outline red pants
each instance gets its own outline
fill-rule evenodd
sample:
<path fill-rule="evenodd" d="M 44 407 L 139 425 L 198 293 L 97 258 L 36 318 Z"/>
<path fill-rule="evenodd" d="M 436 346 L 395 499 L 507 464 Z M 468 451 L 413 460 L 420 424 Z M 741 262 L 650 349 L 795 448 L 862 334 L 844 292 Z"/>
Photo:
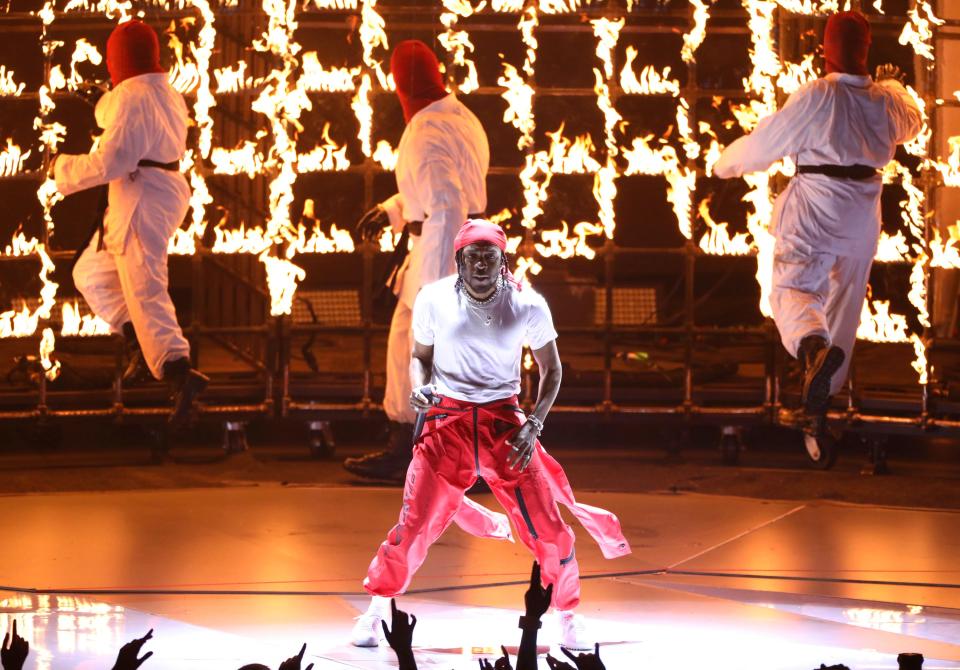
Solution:
<path fill-rule="evenodd" d="M 399 522 L 388 534 L 370 565 L 363 585 L 369 594 L 390 597 L 405 592 L 431 546 L 449 526 L 459 508 L 465 492 L 482 475 L 512 521 L 518 536 L 540 563 L 543 584 L 554 584 L 553 605 L 559 609 L 573 609 L 579 602 L 579 571 L 574 550 L 574 533 L 560 516 L 557 501 L 564 502 L 598 540 L 607 557 L 630 553 L 616 517 L 605 510 L 576 504 L 561 468 L 538 443 L 530 464 L 523 472 L 509 467 L 507 462 L 511 447 L 505 442 L 525 419 L 514 398 L 478 405 L 442 397 L 440 404 L 430 410 L 407 473 Z"/>

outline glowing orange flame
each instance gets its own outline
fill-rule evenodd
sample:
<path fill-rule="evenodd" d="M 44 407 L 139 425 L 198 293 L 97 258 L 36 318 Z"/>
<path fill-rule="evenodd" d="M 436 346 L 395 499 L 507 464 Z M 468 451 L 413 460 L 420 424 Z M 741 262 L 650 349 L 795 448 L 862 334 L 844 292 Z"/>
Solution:
<path fill-rule="evenodd" d="M 694 9 L 693 17 L 694 23 L 690 31 L 683 36 L 683 46 L 681 50 L 681 54 L 682 58 L 685 63 L 691 63 L 695 61 L 695 53 L 704 40 L 706 35 L 706 25 L 709 18 L 709 5 L 703 0 L 689 0 Z"/>
<path fill-rule="evenodd" d="M 61 368 L 60 362 L 51 358 L 55 348 L 55 337 L 52 328 L 45 328 L 42 333 L 42 337 L 39 350 L 41 363 L 46 377 L 49 381 L 53 381 L 58 378 Z"/>
<path fill-rule="evenodd" d="M 704 252 L 713 255 L 750 255 L 753 251 L 749 241 L 749 235 L 745 233 L 737 233 L 731 238 L 727 231 L 727 223 L 716 223 L 713 219 L 709 209 L 710 197 L 700 202 L 698 210 L 700 216 L 709 228 L 708 232 L 701 238 L 699 245 Z"/>
<path fill-rule="evenodd" d="M 860 322 L 857 332 L 857 339 L 875 342 L 902 343 L 910 342 L 906 320 L 906 316 L 898 314 L 891 314 L 889 301 L 873 300 L 872 306 L 868 296 L 863 305 Z"/>
<path fill-rule="evenodd" d="M 22 172 L 24 167 L 24 162 L 31 156 L 31 151 L 22 152 L 21 148 L 13 143 L 12 139 L 8 138 L 6 149 L 0 150 L 0 177 L 12 176 Z"/>
<path fill-rule="evenodd" d="M 633 46 L 628 46 L 626 50 L 626 62 L 620 74 L 620 86 L 624 93 L 640 95 L 671 94 L 675 97 L 679 95 L 680 89 L 679 81 L 669 78 L 671 67 L 665 67 L 662 72 L 657 71 L 653 65 L 646 65 L 641 71 L 639 77 L 634 73 L 633 63 L 639 53 Z"/>
<path fill-rule="evenodd" d="M 336 67 L 326 68 L 321 64 L 315 51 L 304 52 L 301 62 L 303 70 L 301 76 L 302 86 L 309 91 L 338 92 L 350 92 L 356 89 L 355 79 L 361 74 L 361 67 L 348 68 Z"/>
<path fill-rule="evenodd" d="M 534 245 L 538 253 L 544 257 L 557 257 L 567 259 L 576 256 L 581 256 L 588 259 L 593 259 L 597 253 L 586 243 L 589 236 L 603 235 L 603 229 L 600 225 L 588 222 L 580 222 L 574 226 L 574 237 L 569 237 L 569 225 L 564 221 L 559 230 L 552 230 L 540 231 L 541 242 Z"/>
<path fill-rule="evenodd" d="M 925 0 L 918 0 L 915 7 L 908 11 L 909 20 L 905 25 L 898 40 L 901 45 L 910 45 L 918 56 L 930 60 L 934 60 L 933 43 L 934 32 L 930 24 L 937 26 L 944 25 L 945 21 L 935 16 L 929 3 Z"/>
<path fill-rule="evenodd" d="M 17 96 L 21 95 L 25 88 L 25 84 L 15 82 L 14 73 L 11 69 L 8 71 L 5 65 L 0 65 L 0 96 Z"/>
<path fill-rule="evenodd" d="M 877 262 L 886 263 L 902 262 L 908 260 L 909 248 L 902 231 L 898 231 L 892 236 L 885 232 L 881 232 L 877 250 L 874 260 Z"/>
<path fill-rule="evenodd" d="M 324 171 L 346 171 L 351 165 L 346 155 L 347 147 L 337 145 L 329 136 L 330 123 L 328 121 L 323 128 L 322 135 L 323 143 L 314 148 L 310 153 L 297 155 L 297 169 L 299 173 Z"/>
<path fill-rule="evenodd" d="M 108 335 L 112 332 L 110 326 L 98 316 L 91 314 L 82 314 L 78 303 L 76 299 L 72 302 L 64 302 L 62 306 L 62 321 L 61 336 L 77 336 L 84 337 Z"/>

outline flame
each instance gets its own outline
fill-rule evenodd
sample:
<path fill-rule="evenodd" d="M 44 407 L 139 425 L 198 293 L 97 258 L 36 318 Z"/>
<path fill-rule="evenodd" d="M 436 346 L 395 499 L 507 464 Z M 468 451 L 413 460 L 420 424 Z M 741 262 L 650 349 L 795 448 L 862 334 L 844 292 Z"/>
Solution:
<path fill-rule="evenodd" d="M 911 367 L 918 373 L 918 383 L 925 386 L 928 382 L 926 350 L 926 346 L 923 340 L 917 334 L 911 334 L 910 341 L 913 345 L 915 354 L 915 360 L 911 363 Z"/>
<path fill-rule="evenodd" d="M 889 301 L 874 300 L 871 307 L 871 302 L 868 296 L 863 305 L 861 315 L 861 320 L 857 330 L 857 339 L 875 342 L 898 343 L 911 342 L 907 327 L 906 316 L 898 314 L 891 314 Z"/>
<path fill-rule="evenodd" d="M 515 67 L 508 63 L 503 63 L 503 74 L 497 81 L 498 85 L 505 89 L 501 96 L 508 103 L 503 115 L 503 121 L 512 125 L 522 133 L 518 143 L 518 148 L 522 150 L 533 145 L 532 133 L 535 127 L 535 122 L 533 114 L 533 101 L 534 89 L 523 78 Z"/>
<path fill-rule="evenodd" d="M 314 51 L 304 52 L 301 62 L 303 70 L 301 75 L 302 85 L 307 91 L 338 92 L 350 92 L 356 90 L 355 79 L 360 76 L 361 70 L 359 66 L 354 68 L 336 67 L 326 68 L 320 64 L 317 53 Z"/>
<path fill-rule="evenodd" d="M 624 120 L 613 104 L 609 85 L 614 76 L 612 52 L 618 41 L 620 32 L 625 24 L 625 20 L 613 21 L 606 19 L 597 19 L 592 22 L 597 43 L 596 54 L 603 66 L 602 75 L 599 69 L 594 68 L 595 82 L 594 90 L 597 96 L 597 104 L 603 115 L 604 121 L 604 144 L 606 151 L 606 161 L 596 173 L 594 181 L 593 193 L 598 205 L 598 218 L 605 234 L 608 239 L 613 239 L 616 225 L 614 202 L 617 194 L 616 180 L 620 174 L 616 162 L 620 148 L 615 136 L 616 127 Z"/>
<path fill-rule="evenodd" d="M 321 10 L 355 10 L 358 8 L 358 4 L 357 0 L 309 0 L 310 4 Z"/>
<path fill-rule="evenodd" d="M 926 102 L 917 92 L 912 86 L 906 86 L 906 89 L 911 96 L 918 107 L 923 121 L 921 129 L 917 136 L 912 140 L 904 144 L 905 151 L 914 156 L 925 157 L 929 151 L 929 144 L 932 137 L 932 130 L 929 125 L 929 118 L 926 111 Z"/>
<path fill-rule="evenodd" d="M 587 237 L 603 234 L 603 228 L 598 224 L 586 222 L 580 222 L 574 226 L 574 237 L 569 237 L 569 225 L 563 220 L 560 229 L 543 231 L 540 232 L 542 242 L 534 245 L 538 253 L 544 257 L 556 257 L 567 259 L 576 256 L 581 256 L 588 259 L 593 259 L 597 253 L 587 244 Z M 520 238 L 516 238 L 519 245 Z"/>
<path fill-rule="evenodd" d="M 551 145 L 547 154 L 547 160 L 550 166 L 549 170 L 555 174 L 584 174 L 597 172 L 601 167 L 599 162 L 590 155 L 596 150 L 593 141 L 589 134 L 577 136 L 573 142 L 562 135 L 566 124 L 562 123 L 555 133 L 545 133 L 551 140 Z"/>
<path fill-rule="evenodd" d="M 132 2 L 129 0 L 70 0 L 63 9 L 64 12 L 73 12 L 104 13 L 108 19 L 118 17 L 118 23 L 122 23 L 133 18 L 132 13 Z"/>
<path fill-rule="evenodd" d="M 693 18 L 694 24 L 689 32 L 684 34 L 683 39 L 683 46 L 681 50 L 681 54 L 682 58 L 685 63 L 691 63 L 695 61 L 695 52 L 704 41 L 706 34 L 706 25 L 709 18 L 709 5 L 703 0 L 689 0 L 693 8 Z"/>
<path fill-rule="evenodd" d="M 960 136 L 953 136 L 948 139 L 949 155 L 946 162 L 931 160 L 926 163 L 938 171 L 939 171 L 942 177 L 944 185 L 950 187 L 960 187 Z"/>
<path fill-rule="evenodd" d="M 369 74 L 362 74 L 361 83 L 351 103 L 359 127 L 358 136 L 361 142 L 361 147 L 365 156 L 371 156 L 371 144 L 373 111 L 370 101 L 372 90 L 372 81 Z"/>
<path fill-rule="evenodd" d="M 524 355 L 523 362 L 523 368 L 528 371 L 532 369 L 534 365 L 534 361 L 531 354 L 528 350 Z"/>
<path fill-rule="evenodd" d="M 699 246 L 705 253 L 713 255 L 750 255 L 753 251 L 749 241 L 749 235 L 745 233 L 737 233 L 731 239 L 727 231 L 727 223 L 716 223 L 713 219 L 709 209 L 710 197 L 701 201 L 698 210 L 700 216 L 710 229 L 700 240 Z"/>
<path fill-rule="evenodd" d="M 513 274 L 516 280 L 520 282 L 527 282 L 527 274 L 536 275 L 542 271 L 542 267 L 533 257 L 528 257 L 520 256 L 516 258 L 516 265 Z"/>
<path fill-rule="evenodd" d="M 944 25 L 945 21 L 935 16 L 929 3 L 925 0 L 918 0 L 915 7 L 908 11 L 909 21 L 905 24 L 898 41 L 902 45 L 910 45 L 918 56 L 930 60 L 934 60 L 933 44 L 934 32 L 930 25 L 938 26 Z"/>
<path fill-rule="evenodd" d="M 64 302 L 62 306 L 62 321 L 61 336 L 79 336 L 84 337 L 108 335 L 112 332 L 110 326 L 98 316 L 91 314 L 81 315 L 78 303 L 76 299 L 72 302 Z"/>
<path fill-rule="evenodd" d="M 377 145 L 372 157 L 374 161 L 381 165 L 384 170 L 391 171 L 395 171 L 398 159 L 398 151 L 391 146 L 386 140 L 380 140 Z"/>
<path fill-rule="evenodd" d="M 911 289 L 908 293 L 908 298 L 917 311 L 917 317 L 921 325 L 928 328 L 931 327 L 927 305 L 927 284 L 926 265 L 928 259 L 926 253 L 921 253 L 915 261 L 911 271 L 910 280 Z"/>
<path fill-rule="evenodd" d="M 210 158 L 215 174 L 230 175 L 246 174 L 250 179 L 264 171 L 264 157 L 258 150 L 256 142 L 245 140 L 242 145 L 234 149 L 226 149 L 219 147 L 213 148 Z"/>
<path fill-rule="evenodd" d="M 783 63 L 786 69 L 781 73 L 777 79 L 777 87 L 787 94 L 791 94 L 797 91 L 805 84 L 818 78 L 819 74 L 814 65 L 814 60 L 815 54 L 812 53 L 805 56 L 799 64 L 788 62 Z"/>
<path fill-rule="evenodd" d="M 679 96 L 680 88 L 679 81 L 669 78 L 671 67 L 665 67 L 662 72 L 658 72 L 654 66 L 650 65 L 643 67 L 638 78 L 633 69 L 633 63 L 639 53 L 633 46 L 628 46 L 626 50 L 626 62 L 620 74 L 620 86 L 624 93 L 641 95 L 669 94 L 675 97 Z"/>
<path fill-rule="evenodd" d="M 960 240 L 960 220 L 955 224 L 948 227 L 948 240 L 944 242 L 939 230 L 935 229 L 933 231 L 934 238 L 930 242 L 931 259 L 930 263 L 930 267 L 939 268 L 960 268 L 960 250 L 956 245 L 957 241 Z"/>
<path fill-rule="evenodd" d="M 36 333 L 40 319 L 50 319 L 55 300 L 58 285 L 49 279 L 49 275 L 55 270 L 55 266 L 47 253 L 44 244 L 37 244 L 35 250 L 41 261 L 40 279 L 42 284 L 40 295 L 40 302 L 36 310 L 31 310 L 24 301 L 21 310 L 9 310 L 0 314 L 0 338 L 14 338 L 29 337 Z"/>
<path fill-rule="evenodd" d="M 51 358 L 55 348 L 55 337 L 52 328 L 44 328 L 39 350 L 41 363 L 46 377 L 49 381 L 53 381 L 57 379 L 60 373 L 61 368 L 61 364 L 57 361 Z"/>
<path fill-rule="evenodd" d="M 327 121 L 322 132 L 323 143 L 314 148 L 310 153 L 297 155 L 297 169 L 299 173 L 324 171 L 346 171 L 351 165 L 346 155 L 347 147 L 337 145 L 329 136 L 330 123 Z"/>
<path fill-rule="evenodd" d="M 11 70 L 8 71 L 5 65 L 0 65 L 0 96 L 20 96 L 23 92 L 25 88 L 25 83 L 16 83 L 14 76 L 14 72 Z"/>
<path fill-rule="evenodd" d="M 467 52 L 472 53 L 475 49 L 469 35 L 466 31 L 454 29 L 460 18 L 467 18 L 481 11 L 487 3 L 483 0 L 475 7 L 467 0 L 443 0 L 444 11 L 440 16 L 440 21 L 447 31 L 439 36 L 440 44 L 453 56 L 453 64 L 466 70 L 463 81 L 457 84 L 457 89 L 464 94 L 468 94 L 479 88 L 478 73 L 474 61 L 467 57 Z"/>
<path fill-rule="evenodd" d="M 100 65 L 104 60 L 97 48 L 85 39 L 81 38 L 76 43 L 71 59 L 71 75 L 66 85 L 72 90 L 75 90 L 84 80 L 77 70 L 77 66 L 84 62 L 88 62 L 96 66 Z"/>
<path fill-rule="evenodd" d="M 881 232 L 876 253 L 874 258 L 875 262 L 888 263 L 902 262 L 908 260 L 907 255 L 910 251 L 902 231 L 898 231 L 892 236 L 885 232 Z"/>
<path fill-rule="evenodd" d="M 305 270 L 288 260 L 271 256 L 269 249 L 262 252 L 259 256 L 260 261 L 264 263 L 266 270 L 268 289 L 271 296 L 271 316 L 290 315 L 292 311 L 292 305 L 297 283 L 305 278 L 306 274 Z"/>
<path fill-rule="evenodd" d="M 0 338 L 27 337 L 31 335 L 36 331 L 38 320 L 25 302 L 22 302 L 22 306 L 20 310 L 9 310 L 4 312 L 0 312 Z"/>
<path fill-rule="evenodd" d="M 32 152 L 29 150 L 25 153 L 22 152 L 21 148 L 13 143 L 11 138 L 8 138 L 6 149 L 0 150 L 0 177 L 8 177 L 23 172 L 25 160 L 29 158 Z"/>
<path fill-rule="evenodd" d="M 36 238 L 27 238 L 20 229 L 14 235 L 10 244 L 5 247 L 3 254 L 5 256 L 26 256 L 36 253 L 38 247 L 41 242 Z"/>
<path fill-rule="evenodd" d="M 225 66 L 214 70 L 214 77 L 217 83 L 216 91 L 218 94 L 233 93 L 246 89 L 253 88 L 263 80 L 254 80 L 246 76 L 247 62 L 241 61 L 233 66 Z"/>

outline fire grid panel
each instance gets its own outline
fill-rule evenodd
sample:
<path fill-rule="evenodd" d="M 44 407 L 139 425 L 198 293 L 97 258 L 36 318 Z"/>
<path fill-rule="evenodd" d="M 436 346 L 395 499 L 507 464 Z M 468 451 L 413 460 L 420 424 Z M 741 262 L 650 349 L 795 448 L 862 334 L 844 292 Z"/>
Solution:
<path fill-rule="evenodd" d="M 654 324 L 653 309 L 683 314 L 689 328 L 697 327 L 697 312 L 668 302 L 699 299 L 694 282 L 712 281 L 710 257 L 745 257 L 757 279 L 755 309 L 741 319 L 754 327 L 769 315 L 768 290 L 773 239 L 767 231 L 774 198 L 796 167 L 788 159 L 765 173 L 726 183 L 711 175 L 720 150 L 782 104 L 789 94 L 822 71 L 818 47 L 825 14 L 852 3 L 833 0 L 631 0 L 590 4 L 578 0 L 398 2 L 389 0 L 233 0 L 11 0 L 0 20 L 7 39 L 0 49 L 0 101 L 5 107 L 0 168 L 8 215 L 0 223 L 0 252 L 17 269 L 0 273 L 0 338 L 42 338 L 41 357 L 49 379 L 56 378 L 55 338 L 77 334 L 55 328 L 76 303 L 63 270 L 94 206 L 89 193 L 62 200 L 44 171 L 52 153 L 88 151 L 94 128 L 91 111 L 76 93 L 83 81 L 105 79 L 104 43 L 115 22 L 138 16 L 158 29 L 173 85 L 186 96 L 195 123 L 182 168 L 193 188 L 192 209 L 169 248 L 174 266 L 181 256 L 219 257 L 239 254 L 258 259 L 250 289 L 268 296 L 270 315 L 323 324 L 296 305 L 298 286 L 316 308 L 324 291 L 342 290 L 346 279 L 372 283 L 396 241 L 387 231 L 372 248 L 355 242 L 349 231 L 363 211 L 396 190 L 392 173 L 403 122 L 387 66 L 391 45 L 407 37 L 426 40 L 444 60 L 449 85 L 482 120 L 491 142 L 488 215 L 507 229 L 515 272 L 535 283 L 576 279 L 593 281 L 600 326 Z M 860 338 L 911 346 L 917 381 L 927 382 L 928 284 L 932 268 L 960 268 L 954 229 L 932 207 L 936 189 L 960 185 L 960 141 L 938 136 L 933 120 L 885 169 L 884 224 L 872 297 L 864 304 Z M 871 66 L 892 60 L 906 69 L 911 91 L 928 113 L 959 104 L 935 92 L 935 37 L 958 23 L 938 17 L 935 4 L 902 0 L 852 2 L 871 17 L 875 33 Z M 617 306 L 632 290 L 614 286 L 614 321 L 607 325 L 604 285 L 648 285 L 649 273 L 688 274 L 680 290 L 644 289 L 657 303 L 629 308 L 636 316 L 620 316 Z M 375 320 L 368 286 L 343 294 L 357 297 L 333 323 L 368 326 Z M 105 332 L 81 307 L 87 335 Z"/>

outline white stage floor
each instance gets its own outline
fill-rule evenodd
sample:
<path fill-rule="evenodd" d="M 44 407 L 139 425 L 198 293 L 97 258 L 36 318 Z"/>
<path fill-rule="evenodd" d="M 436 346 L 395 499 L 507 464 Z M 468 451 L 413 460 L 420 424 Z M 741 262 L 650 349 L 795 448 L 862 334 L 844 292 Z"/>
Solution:
<path fill-rule="evenodd" d="M 346 667 L 385 668 L 397 665 L 390 648 L 356 649 L 346 643 L 353 618 L 367 603 L 359 585 L 374 550 L 396 518 L 400 489 L 251 486 L 213 489 L 6 496 L 0 504 L 0 533 L 5 540 L 0 569 L 0 625 L 3 632 L 14 618 L 32 646 L 26 668 L 106 668 L 124 642 L 154 628 L 154 637 L 144 649 L 156 652 L 143 668 L 235 668 L 254 661 L 276 666 L 307 642 L 307 657 L 319 668 Z M 927 670 L 960 666 L 960 513 L 742 499 L 716 496 L 580 493 L 580 499 L 616 511 L 635 550 L 632 556 L 607 562 L 578 525 L 578 556 L 584 576 L 582 612 L 608 669 L 667 668 L 723 670 L 808 670 L 841 662 L 856 670 L 897 667 L 897 652 L 923 652 Z M 520 545 L 474 539 L 453 528 L 437 543 L 400 607 L 416 614 L 415 651 L 420 668 L 475 669 L 477 657 L 497 655 L 500 643 L 514 648 L 520 639 L 516 626 L 532 559 Z M 540 638 L 543 651 L 556 640 L 548 613 Z M 495 507 L 491 496 L 478 499 Z"/>

